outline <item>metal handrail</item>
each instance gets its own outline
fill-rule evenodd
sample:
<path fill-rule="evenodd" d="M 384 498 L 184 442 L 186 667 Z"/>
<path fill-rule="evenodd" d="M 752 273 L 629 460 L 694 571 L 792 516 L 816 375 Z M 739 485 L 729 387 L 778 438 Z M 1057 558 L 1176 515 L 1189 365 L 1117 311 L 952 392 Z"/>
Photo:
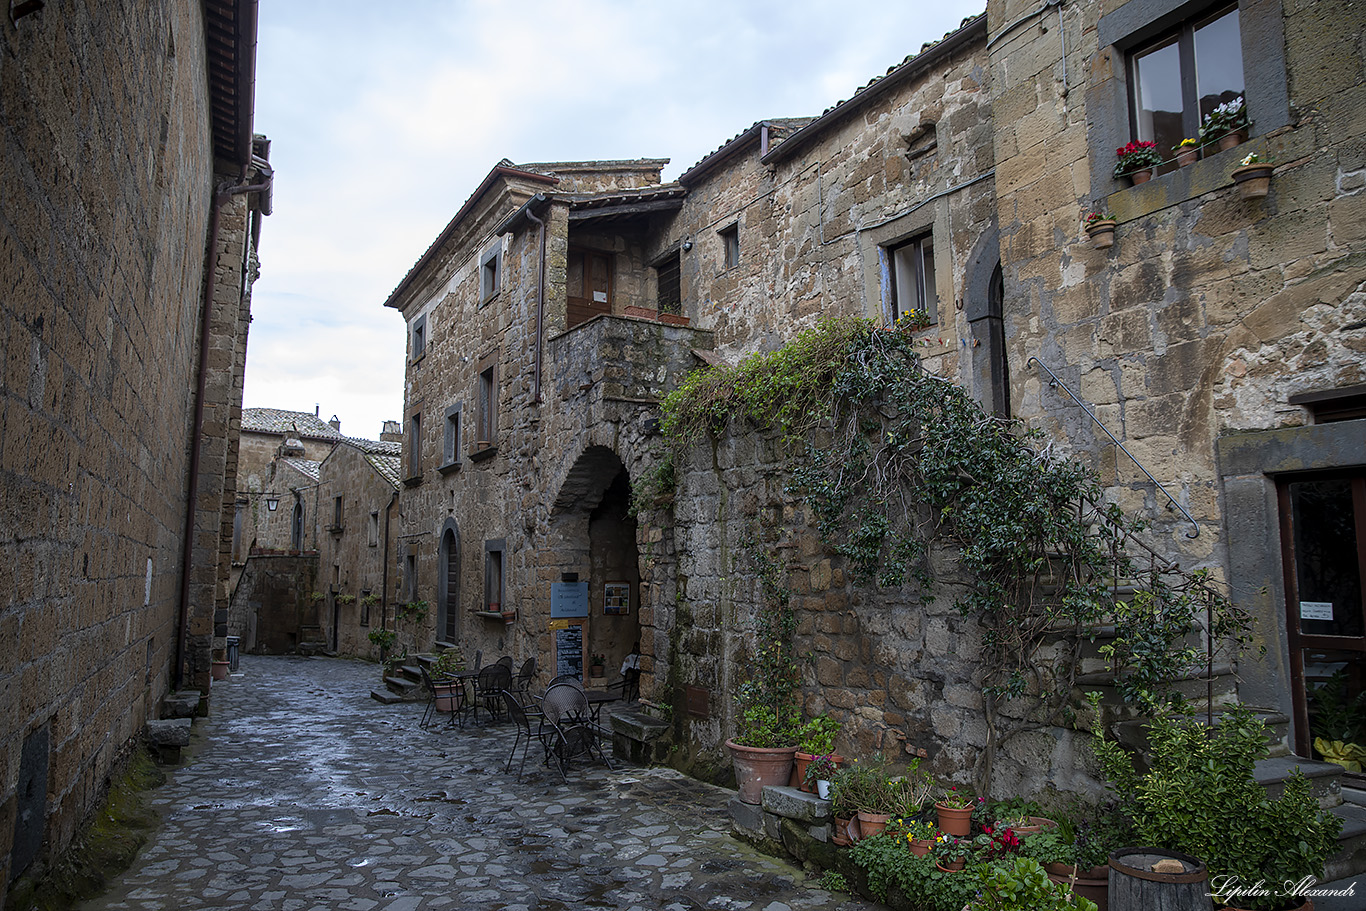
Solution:
<path fill-rule="evenodd" d="M 1100 427 L 1120 450 L 1134 462 L 1144 474 L 1170 501 L 1170 508 L 1174 507 L 1181 512 L 1192 525 L 1194 529 L 1194 533 L 1187 533 L 1186 537 L 1192 539 L 1198 537 L 1200 529 L 1196 521 L 1154 477 L 1100 421 L 1089 407 L 1039 359 L 1035 356 L 1031 356 L 1026 363 L 1026 367 L 1035 362 L 1051 376 L 1051 386 L 1062 388 L 1077 405 L 1081 407 L 1096 425 Z"/>

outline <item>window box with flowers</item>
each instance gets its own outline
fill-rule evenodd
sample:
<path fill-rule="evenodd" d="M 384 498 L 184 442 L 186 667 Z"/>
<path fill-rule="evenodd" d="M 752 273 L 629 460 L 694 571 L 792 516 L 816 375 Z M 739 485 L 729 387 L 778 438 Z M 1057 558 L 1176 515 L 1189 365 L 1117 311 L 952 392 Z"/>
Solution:
<path fill-rule="evenodd" d="M 1134 185 L 1144 183 L 1152 178 L 1155 168 L 1162 164 L 1163 160 L 1154 142 L 1146 141 L 1131 141 L 1124 146 L 1116 149 L 1117 162 L 1113 174 L 1116 179 L 1128 177 Z"/>

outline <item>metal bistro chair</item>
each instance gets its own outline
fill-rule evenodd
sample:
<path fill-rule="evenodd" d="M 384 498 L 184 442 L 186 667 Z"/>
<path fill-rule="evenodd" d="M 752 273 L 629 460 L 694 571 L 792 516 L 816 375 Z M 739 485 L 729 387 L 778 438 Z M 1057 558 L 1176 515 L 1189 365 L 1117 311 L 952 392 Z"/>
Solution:
<path fill-rule="evenodd" d="M 535 677 L 537 669 L 536 657 L 532 656 L 524 662 L 514 681 L 512 690 L 517 697 L 520 705 L 525 707 L 530 697 L 530 689 Z"/>
<path fill-rule="evenodd" d="M 549 684 L 547 690 L 551 687 L 562 684 L 568 684 L 577 687 L 581 692 L 586 690 L 578 676 L 565 674 L 566 675 L 559 675 L 552 679 Z"/>
<path fill-rule="evenodd" d="M 525 735 L 526 741 L 522 746 L 522 756 L 516 779 L 520 781 L 530 743 L 533 739 L 528 714 L 513 692 L 505 690 L 502 694 L 508 715 L 517 726 L 517 736 L 505 764 L 505 773 L 510 771 L 511 763 L 516 754 L 521 738 Z M 540 739 L 543 735 L 539 730 L 534 739 Z M 542 727 L 544 729 L 544 719 L 541 715 Z"/>
<path fill-rule="evenodd" d="M 600 731 L 590 720 L 588 699 L 582 689 L 570 683 L 559 683 L 548 688 L 542 703 L 545 716 L 544 740 L 547 765 L 554 756 L 563 779 L 567 781 L 565 771 L 574 759 L 581 756 L 598 757 L 610 770 L 615 768 L 602 749 L 599 740 Z"/>
<path fill-rule="evenodd" d="M 500 694 L 511 686 L 511 673 L 505 665 L 494 664 L 482 668 L 474 678 L 474 691 L 472 704 L 477 724 L 479 711 L 481 707 L 496 721 L 503 707 Z"/>

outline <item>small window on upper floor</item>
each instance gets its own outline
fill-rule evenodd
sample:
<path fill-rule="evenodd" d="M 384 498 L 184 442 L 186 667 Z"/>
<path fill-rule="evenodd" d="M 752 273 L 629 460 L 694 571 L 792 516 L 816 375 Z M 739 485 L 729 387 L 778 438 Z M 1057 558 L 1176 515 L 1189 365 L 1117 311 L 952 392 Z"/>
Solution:
<path fill-rule="evenodd" d="M 662 313 L 681 315 L 681 283 L 680 254 L 675 251 L 655 264 L 657 280 L 657 310 Z"/>
<path fill-rule="evenodd" d="M 1218 106 L 1243 97 L 1245 85 L 1238 6 L 1223 5 L 1186 20 L 1154 40 L 1137 47 L 1128 53 L 1131 134 L 1141 141 L 1155 142 L 1162 158 L 1170 162 L 1183 138 L 1197 138 L 1203 120 Z"/>
<path fill-rule="evenodd" d="M 918 325 L 929 325 L 937 321 L 937 293 L 932 235 L 926 234 L 888 249 L 888 256 L 891 273 L 889 311 L 892 321 L 907 319 Z"/>
<path fill-rule="evenodd" d="M 374 510 L 370 513 L 368 525 L 368 546 L 375 547 L 379 545 L 380 514 L 378 510 Z"/>
<path fill-rule="evenodd" d="M 408 480 L 412 481 L 420 478 L 422 474 L 421 453 L 421 435 L 422 423 L 420 413 L 414 413 L 409 417 L 408 448 Z"/>
<path fill-rule="evenodd" d="M 427 339 L 427 315 L 423 314 L 413 321 L 411 331 L 411 351 L 410 360 L 416 361 L 424 356 Z"/>
<path fill-rule="evenodd" d="M 478 376 L 478 414 L 477 443 L 481 449 L 491 448 L 495 445 L 497 428 L 497 393 L 495 365 L 489 365 Z"/>
<path fill-rule="evenodd" d="M 499 292 L 501 284 L 501 244 L 496 244 L 480 256 L 480 297 L 481 305 L 487 302 Z"/>
<path fill-rule="evenodd" d="M 334 499 L 334 507 L 333 528 L 340 529 L 343 525 L 343 520 L 344 516 L 343 507 L 343 496 L 337 495 Z"/>
<path fill-rule="evenodd" d="M 458 403 L 446 409 L 443 439 L 442 463 L 440 467 L 443 472 L 458 467 L 460 460 L 459 448 L 461 433 L 462 404 Z"/>
<path fill-rule="evenodd" d="M 723 250 L 723 268 L 728 269 L 739 265 L 740 255 L 738 222 L 720 230 L 718 234 L 722 242 Z"/>

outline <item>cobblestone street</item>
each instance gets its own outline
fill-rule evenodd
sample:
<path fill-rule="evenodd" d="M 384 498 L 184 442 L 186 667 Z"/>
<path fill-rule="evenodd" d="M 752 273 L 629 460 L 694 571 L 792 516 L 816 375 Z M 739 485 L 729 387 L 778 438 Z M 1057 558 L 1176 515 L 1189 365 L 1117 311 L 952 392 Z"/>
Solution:
<path fill-rule="evenodd" d="M 521 783 L 501 770 L 515 733 L 512 725 L 421 730 L 422 703 L 381 706 L 368 696 L 378 675 L 375 664 L 339 659 L 247 656 L 231 680 L 214 684 L 212 717 L 197 721 L 191 754 L 150 797 L 164 818 L 156 833 L 131 868 L 104 897 L 82 905 L 85 910 L 207 908 L 370 911 L 449 908 L 518 911 L 589 908 L 655 909 L 862 909 L 872 905 L 821 889 L 800 870 L 765 856 L 730 837 L 725 804 L 732 793 L 663 769 L 575 767 L 566 785 L 531 752 Z"/>

